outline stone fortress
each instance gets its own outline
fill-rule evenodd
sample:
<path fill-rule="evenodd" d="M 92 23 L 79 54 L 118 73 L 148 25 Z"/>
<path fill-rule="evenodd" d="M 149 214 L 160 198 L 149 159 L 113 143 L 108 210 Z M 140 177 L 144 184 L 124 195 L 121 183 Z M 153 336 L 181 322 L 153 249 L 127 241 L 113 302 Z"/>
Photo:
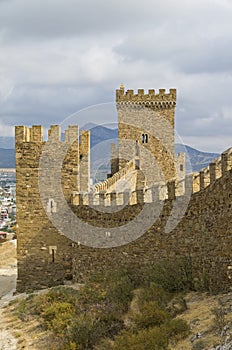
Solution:
<path fill-rule="evenodd" d="M 232 209 L 232 148 L 224 152 L 219 159 L 212 161 L 209 166 L 198 173 L 186 175 L 185 166 L 185 154 L 174 155 L 174 129 L 176 98 L 176 90 L 171 88 L 168 94 L 163 88 L 157 93 L 150 89 L 146 95 L 141 88 L 136 95 L 132 90 L 125 91 L 122 85 L 116 92 L 116 100 L 118 116 L 118 146 L 111 144 L 111 172 L 106 180 L 101 183 L 90 186 L 90 131 L 79 131 L 77 125 L 70 125 L 65 132 L 65 140 L 61 142 L 61 131 L 59 126 L 54 125 L 50 128 L 47 141 L 43 140 L 43 126 L 16 126 L 15 131 L 16 153 L 16 169 L 17 229 L 18 245 L 17 249 L 18 267 L 17 292 L 23 292 L 62 284 L 69 280 L 75 282 L 84 282 L 91 274 L 120 267 L 137 269 L 154 264 L 159 260 L 169 260 L 186 259 L 191 262 L 192 273 L 197 284 L 207 283 L 212 290 L 227 290 L 231 288 L 232 268 Z"/>

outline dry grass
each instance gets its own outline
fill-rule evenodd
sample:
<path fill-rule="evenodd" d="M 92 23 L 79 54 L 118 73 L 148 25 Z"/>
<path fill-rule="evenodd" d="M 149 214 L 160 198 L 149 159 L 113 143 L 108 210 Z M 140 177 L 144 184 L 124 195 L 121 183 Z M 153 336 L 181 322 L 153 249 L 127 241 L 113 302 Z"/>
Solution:
<path fill-rule="evenodd" d="M 191 328 L 191 332 L 190 336 L 186 339 L 180 342 L 171 348 L 171 350 L 180 350 L 205 349 L 209 349 L 214 346 L 221 343 L 222 339 L 215 328 L 215 316 L 212 310 L 219 307 L 220 299 L 224 296 L 220 295 L 214 296 L 210 296 L 205 293 L 190 293 L 185 297 L 188 309 L 183 313 L 177 317 L 180 318 L 188 322 Z M 193 342 L 190 341 L 191 338 L 197 334 L 197 333 L 201 333 L 201 338 L 197 339 Z M 228 323 L 232 322 L 232 314 L 228 313 L 226 317 L 227 324 Z M 228 308 L 232 302 L 232 295 L 230 300 L 228 300 Z M 197 345 L 198 342 L 199 348 Z"/>

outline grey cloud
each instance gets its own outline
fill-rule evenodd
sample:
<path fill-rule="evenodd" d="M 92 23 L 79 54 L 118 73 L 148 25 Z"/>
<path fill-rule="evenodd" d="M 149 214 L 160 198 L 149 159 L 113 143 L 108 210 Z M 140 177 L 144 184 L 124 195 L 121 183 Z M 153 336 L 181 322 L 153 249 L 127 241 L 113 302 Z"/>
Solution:
<path fill-rule="evenodd" d="M 144 25 L 144 21 L 147 17 L 151 18 L 151 13 L 153 13 L 152 18 L 157 19 L 158 11 L 150 12 L 150 9 L 156 9 L 152 0 L 145 0 L 142 7 L 139 1 L 128 0 L 125 2 L 121 0 L 115 1 L 100 0 L 96 2 L 92 0 L 79 1 L 71 0 L 43 0 L 39 1 L 21 0 L 13 0 L 9 2 L 0 3 L 0 26 L 6 39 L 27 38 L 35 37 L 47 39 L 50 38 L 70 37 L 84 35 L 94 35 L 108 31 L 122 31 L 129 26 L 140 22 Z"/>
<path fill-rule="evenodd" d="M 232 45 L 232 31 L 231 26 L 232 2 L 224 0 L 173 0 L 146 0 L 142 2 L 138 0 L 117 1 L 101 0 L 97 1 L 89 0 L 84 1 L 72 0 L 16 0 L 0 1 L 0 100 L 3 95 L 7 97 L 1 100 L 0 119 L 7 126 L 15 124 L 41 124 L 48 126 L 52 123 L 59 123 L 66 117 L 80 109 L 93 104 L 114 101 L 114 91 L 123 81 L 126 88 L 165 88 L 176 87 L 178 91 L 178 103 L 176 117 L 177 131 L 191 141 L 206 137 L 211 138 L 210 144 L 213 148 L 212 138 L 222 134 L 228 140 L 231 130 L 232 104 L 231 100 L 232 78 Z"/>
<path fill-rule="evenodd" d="M 178 26 L 178 21 L 182 22 L 183 18 L 194 18 L 194 16 L 203 16 L 209 8 L 217 9 L 217 5 L 215 1 L 205 0 L 203 5 L 200 0 L 196 0 L 191 2 L 184 2 L 181 0 L 175 0 L 171 2 L 168 0 L 142 0 L 129 0 L 125 1 L 121 0 L 98 0 L 97 2 L 93 0 L 42 0 L 38 1 L 24 0 L 12 0 L 0 2 L 0 30 L 5 40 L 11 40 L 15 41 L 28 38 L 48 39 L 62 37 L 67 38 L 78 36 L 87 35 L 91 37 L 109 32 L 119 32 L 122 36 L 131 31 L 136 36 L 147 28 L 153 27 L 157 28 L 164 23 L 171 23 L 170 34 L 172 33 L 172 26 Z"/>

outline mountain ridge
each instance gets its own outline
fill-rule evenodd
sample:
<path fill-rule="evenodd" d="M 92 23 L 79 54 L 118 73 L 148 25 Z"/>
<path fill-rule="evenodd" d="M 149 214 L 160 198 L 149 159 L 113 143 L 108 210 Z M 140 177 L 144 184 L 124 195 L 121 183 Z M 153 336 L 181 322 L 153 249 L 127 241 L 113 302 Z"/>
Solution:
<path fill-rule="evenodd" d="M 207 166 L 213 159 L 218 158 L 221 154 L 208 152 L 203 152 L 189 146 L 180 144 L 175 144 L 175 152 L 178 153 L 183 152 L 187 153 L 191 165 L 188 169 L 188 172 L 196 172 Z M 15 162 L 14 137 L 0 137 L 0 168 L 15 168 Z M 111 129 L 101 125 L 94 125 L 91 129 L 91 148 L 93 149 L 95 146 L 110 140 L 113 142 L 117 143 L 118 131 L 117 129 Z M 109 150 L 104 149 L 105 143 L 103 148 L 109 158 Z M 85 126 L 81 129 L 83 129 L 87 126 Z"/>

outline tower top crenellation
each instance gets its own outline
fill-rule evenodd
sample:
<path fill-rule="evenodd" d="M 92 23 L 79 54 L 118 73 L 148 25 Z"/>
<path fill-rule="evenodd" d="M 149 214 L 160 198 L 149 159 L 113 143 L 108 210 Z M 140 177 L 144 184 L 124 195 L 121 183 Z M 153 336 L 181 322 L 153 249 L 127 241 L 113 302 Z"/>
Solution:
<path fill-rule="evenodd" d="M 165 89 L 159 89 L 159 93 L 156 93 L 154 89 L 150 89 L 149 88 L 148 93 L 144 93 L 144 89 L 138 89 L 137 93 L 133 93 L 135 91 L 130 89 L 125 92 L 123 84 L 121 84 L 120 89 L 116 89 L 116 101 L 117 103 L 124 102 L 136 102 L 149 101 L 153 102 L 159 101 L 176 102 L 176 89 L 172 88 L 167 93 Z"/>

